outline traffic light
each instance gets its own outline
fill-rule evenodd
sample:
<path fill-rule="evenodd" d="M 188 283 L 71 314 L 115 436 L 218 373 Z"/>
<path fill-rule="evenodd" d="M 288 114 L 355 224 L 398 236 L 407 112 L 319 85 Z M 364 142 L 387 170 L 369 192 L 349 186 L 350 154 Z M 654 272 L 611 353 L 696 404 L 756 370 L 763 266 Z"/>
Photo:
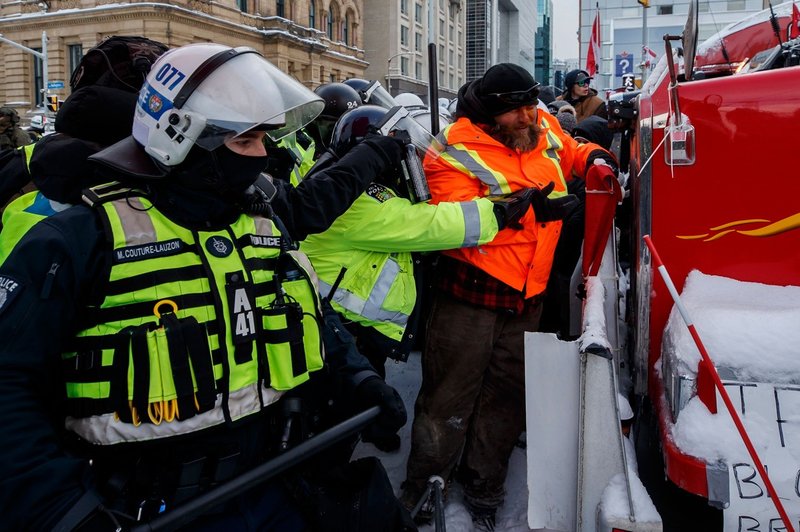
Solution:
<path fill-rule="evenodd" d="M 57 112 L 59 108 L 59 103 L 57 95 L 47 95 L 46 98 L 47 102 L 46 102 L 48 111 Z"/>
<path fill-rule="evenodd" d="M 650 7 L 649 6 L 649 0 L 637 0 L 639 4 L 640 4 L 646 8 Z"/>

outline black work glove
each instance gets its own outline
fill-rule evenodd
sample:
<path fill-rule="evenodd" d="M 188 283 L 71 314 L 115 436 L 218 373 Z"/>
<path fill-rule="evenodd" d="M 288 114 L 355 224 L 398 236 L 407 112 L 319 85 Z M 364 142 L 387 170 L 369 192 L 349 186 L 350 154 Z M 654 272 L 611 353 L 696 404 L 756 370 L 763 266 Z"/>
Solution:
<path fill-rule="evenodd" d="M 619 168 L 617 163 L 614 157 L 609 153 L 603 150 L 596 149 L 591 152 L 587 158 L 587 163 L 586 170 L 587 173 L 591 165 L 595 164 L 595 160 L 600 160 L 613 169 L 615 177 L 618 177 L 619 173 Z"/>
<path fill-rule="evenodd" d="M 531 197 L 535 189 L 529 188 L 524 188 L 510 194 L 495 196 L 487 196 L 494 204 L 494 213 L 497 219 L 498 229 L 502 229 L 506 227 L 517 229 L 523 228 L 519 221 L 528 211 L 531 204 Z"/>
<path fill-rule="evenodd" d="M 374 151 L 382 157 L 387 169 L 399 168 L 400 164 L 405 152 L 405 140 L 392 136 L 386 136 L 375 133 L 368 133 L 361 143 L 367 145 Z"/>
<path fill-rule="evenodd" d="M 562 197 L 551 199 L 547 197 L 552 191 L 555 185 L 552 181 L 544 189 L 532 189 L 531 199 L 530 201 L 536 217 L 536 222 L 547 222 L 564 219 L 579 202 L 577 196 L 570 194 Z"/>
<path fill-rule="evenodd" d="M 374 423 L 364 431 L 372 438 L 382 438 L 394 435 L 407 422 L 407 415 L 404 403 L 398 392 L 377 376 L 366 378 L 355 390 L 355 398 L 357 403 L 364 408 L 379 406 L 381 410 Z"/>

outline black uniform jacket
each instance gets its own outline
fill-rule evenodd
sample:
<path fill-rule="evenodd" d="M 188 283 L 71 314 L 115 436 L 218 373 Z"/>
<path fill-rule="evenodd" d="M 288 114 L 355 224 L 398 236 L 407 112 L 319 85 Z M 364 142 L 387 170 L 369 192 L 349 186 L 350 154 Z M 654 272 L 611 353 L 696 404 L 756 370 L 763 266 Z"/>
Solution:
<path fill-rule="evenodd" d="M 78 318 L 87 304 L 99 301 L 110 270 L 110 256 L 98 213 L 86 206 L 78 205 L 41 221 L 26 234 L 0 269 L 0 426 L 3 432 L 0 442 L 0 513 L 4 530 L 50 530 L 94 483 L 87 459 L 69 455 L 65 450 L 65 442 L 71 437 L 64 429 L 63 397 L 64 385 L 60 378 L 59 362 L 66 340 L 75 334 Z M 291 236 L 300 240 L 308 234 L 323 231 L 346 210 L 387 163 L 385 156 L 367 146 L 359 146 L 334 167 L 296 188 L 276 182 L 279 188 L 272 204 L 276 214 L 282 218 Z M 165 187 L 156 206 L 174 220 L 169 208 L 177 207 L 183 225 L 197 224 L 207 227 L 226 223 L 240 213 L 221 208 L 216 220 L 206 219 L 213 199 L 194 195 L 189 203 L 175 191 Z M 329 363 L 359 381 L 374 373 L 366 360 L 349 351 L 344 353 L 345 360 L 332 360 L 333 353 L 329 350 Z M 185 220 L 185 213 L 199 213 L 196 220 Z"/>

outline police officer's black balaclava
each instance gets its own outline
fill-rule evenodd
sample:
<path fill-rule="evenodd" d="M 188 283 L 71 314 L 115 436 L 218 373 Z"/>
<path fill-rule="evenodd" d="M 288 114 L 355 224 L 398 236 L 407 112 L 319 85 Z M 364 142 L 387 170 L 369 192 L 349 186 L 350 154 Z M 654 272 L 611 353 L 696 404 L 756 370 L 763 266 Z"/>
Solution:
<path fill-rule="evenodd" d="M 167 208 L 181 221 L 193 224 L 215 225 L 221 223 L 229 223 L 242 212 L 240 205 L 244 198 L 244 192 L 257 178 L 267 165 L 268 156 L 246 156 L 235 153 L 224 145 L 210 152 L 198 146 L 193 147 L 184 161 L 173 169 L 160 185 L 151 188 L 158 198 L 159 207 L 163 207 L 164 199 L 168 202 Z"/>

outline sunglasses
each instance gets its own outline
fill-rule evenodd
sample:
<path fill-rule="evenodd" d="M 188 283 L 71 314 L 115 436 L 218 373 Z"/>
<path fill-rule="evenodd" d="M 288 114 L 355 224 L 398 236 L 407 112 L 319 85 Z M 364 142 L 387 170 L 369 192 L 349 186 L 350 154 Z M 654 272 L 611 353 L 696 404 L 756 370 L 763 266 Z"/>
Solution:
<path fill-rule="evenodd" d="M 577 81 L 576 84 L 577 86 L 582 87 L 589 86 L 591 79 L 588 78 L 580 81 Z"/>
<path fill-rule="evenodd" d="M 515 91 L 500 93 L 491 93 L 488 95 L 497 99 L 502 102 L 512 104 L 534 104 L 538 103 L 538 99 L 536 97 L 538 94 L 538 89 L 539 83 L 524 91 Z"/>

